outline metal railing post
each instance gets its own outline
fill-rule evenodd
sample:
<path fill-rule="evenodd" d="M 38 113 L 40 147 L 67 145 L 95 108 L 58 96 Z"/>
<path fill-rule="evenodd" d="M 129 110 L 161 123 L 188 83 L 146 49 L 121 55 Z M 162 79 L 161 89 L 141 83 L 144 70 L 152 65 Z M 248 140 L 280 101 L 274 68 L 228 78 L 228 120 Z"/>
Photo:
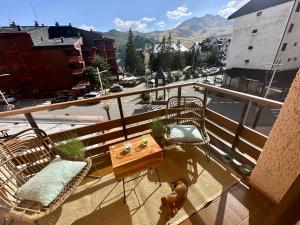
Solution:
<path fill-rule="evenodd" d="M 24 114 L 27 120 L 32 128 L 39 128 L 36 122 L 31 113 L 26 113 Z"/>
<path fill-rule="evenodd" d="M 252 128 L 255 129 L 257 125 L 261 115 L 263 107 L 261 106 L 260 105 L 257 111 L 255 119 L 253 123 Z"/>
<path fill-rule="evenodd" d="M 248 101 L 248 103 L 245 102 L 241 115 L 239 123 L 235 133 L 235 136 L 232 145 L 231 149 L 233 155 L 235 152 L 235 148 L 239 140 L 239 137 L 242 131 L 244 125 L 247 119 L 250 108 L 252 104 L 252 101 Z"/>
<path fill-rule="evenodd" d="M 127 134 L 126 126 L 124 117 L 122 105 L 121 98 L 119 97 L 117 98 L 119 110 L 122 123 L 123 131 L 125 139 L 126 140 L 128 139 Z"/>

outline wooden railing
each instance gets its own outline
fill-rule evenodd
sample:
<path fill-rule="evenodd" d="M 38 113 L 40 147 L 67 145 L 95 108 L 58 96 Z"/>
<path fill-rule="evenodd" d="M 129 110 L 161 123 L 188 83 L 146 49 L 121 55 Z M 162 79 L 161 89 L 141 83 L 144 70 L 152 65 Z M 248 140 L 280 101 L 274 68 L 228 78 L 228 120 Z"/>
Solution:
<path fill-rule="evenodd" d="M 151 119 L 158 117 L 164 119 L 165 113 L 165 109 L 161 109 L 125 117 L 123 113 L 122 97 L 137 95 L 146 92 L 154 92 L 171 89 L 178 89 L 178 95 L 181 95 L 181 91 L 182 87 L 188 87 L 197 86 L 203 89 L 204 100 L 206 101 L 208 94 L 217 93 L 241 100 L 244 104 L 239 122 L 230 119 L 210 109 L 206 108 L 206 126 L 211 137 L 212 141 L 212 146 L 217 155 L 231 154 L 237 162 L 247 164 L 254 167 L 264 145 L 268 137 L 244 125 L 251 105 L 256 104 L 258 108 L 269 107 L 278 109 L 282 107 L 283 103 L 258 97 L 251 95 L 204 84 L 190 82 L 186 83 L 137 91 L 98 97 L 96 99 L 100 100 L 117 99 L 120 114 L 120 118 L 108 121 L 56 133 L 49 135 L 55 142 L 61 141 L 71 133 L 76 133 L 82 140 L 86 148 L 86 156 L 91 157 L 95 165 L 100 163 L 104 166 L 110 165 L 110 158 L 108 153 L 109 145 L 117 143 L 126 139 L 138 136 L 150 132 Z M 89 103 L 95 102 L 95 99 L 88 99 L 84 100 L 25 108 L 12 111 L 0 112 L 0 118 L 3 117 L 24 114 L 32 127 L 39 127 L 31 113 L 45 110 L 54 110 L 76 105 L 83 105 Z"/>

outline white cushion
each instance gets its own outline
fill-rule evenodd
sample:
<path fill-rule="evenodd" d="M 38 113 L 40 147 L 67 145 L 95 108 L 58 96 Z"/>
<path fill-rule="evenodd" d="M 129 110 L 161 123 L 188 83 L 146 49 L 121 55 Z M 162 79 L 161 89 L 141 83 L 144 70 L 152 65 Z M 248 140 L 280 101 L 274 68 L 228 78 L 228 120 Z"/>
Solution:
<path fill-rule="evenodd" d="M 17 198 L 26 200 L 30 200 L 40 202 L 44 206 L 49 205 L 52 201 L 56 199 L 57 197 L 62 191 L 67 184 L 86 166 L 86 162 L 77 161 L 73 161 L 63 160 L 59 158 L 54 160 L 47 166 L 30 179 L 23 185 L 19 189 L 17 193 Z"/>
<path fill-rule="evenodd" d="M 170 139 L 177 141 L 184 142 L 202 142 L 203 140 L 203 138 L 197 127 L 193 125 L 172 125 L 170 129 Z"/>

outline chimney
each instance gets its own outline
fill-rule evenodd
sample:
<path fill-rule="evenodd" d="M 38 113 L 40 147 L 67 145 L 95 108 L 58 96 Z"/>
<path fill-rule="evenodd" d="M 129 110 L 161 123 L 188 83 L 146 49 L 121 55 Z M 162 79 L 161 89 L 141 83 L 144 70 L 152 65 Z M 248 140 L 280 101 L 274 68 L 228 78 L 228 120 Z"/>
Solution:
<path fill-rule="evenodd" d="M 61 37 L 61 41 L 63 44 L 64 40 L 64 37 Z"/>

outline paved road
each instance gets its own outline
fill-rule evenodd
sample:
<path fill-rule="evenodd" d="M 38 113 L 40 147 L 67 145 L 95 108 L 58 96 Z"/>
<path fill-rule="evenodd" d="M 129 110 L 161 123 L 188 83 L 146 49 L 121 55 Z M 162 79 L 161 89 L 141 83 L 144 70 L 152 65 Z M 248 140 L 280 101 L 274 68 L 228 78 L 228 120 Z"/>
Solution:
<path fill-rule="evenodd" d="M 64 115 L 71 120 L 79 121 L 82 116 L 91 116 L 107 119 L 107 115 L 103 107 L 106 103 L 110 105 L 110 114 L 112 119 L 120 118 L 118 104 L 116 99 L 108 100 L 98 104 L 79 106 L 73 106 L 58 110 L 50 111 L 42 111 L 33 113 L 33 116 L 45 116 L 55 121 L 55 117 L 62 116 Z M 219 98 L 212 94 L 208 94 L 208 108 L 232 119 L 238 121 L 244 104 L 229 98 Z M 121 99 L 123 107 L 124 116 L 127 116 L 166 107 L 164 106 L 146 104 L 140 104 L 140 99 L 138 95 L 125 97 Z M 259 126 L 268 127 L 272 126 L 278 115 L 276 110 L 264 109 L 261 118 L 259 122 Z M 182 88 L 182 96 L 196 96 L 203 97 L 202 93 L 194 90 L 192 86 Z M 39 104 L 45 104 L 46 100 L 38 100 L 40 101 L 22 102 L 17 103 L 17 107 L 21 107 Z M 247 122 L 250 127 L 252 125 L 256 114 L 256 107 L 251 107 Z M 124 92 L 140 90 L 145 88 L 143 83 L 133 88 L 127 88 Z M 166 95 L 170 97 L 177 95 L 177 89 L 173 89 Z M 193 81 L 197 81 L 201 82 L 203 78 L 190 80 Z M 159 95 L 163 95 L 163 91 L 159 91 Z M 152 98 L 155 98 L 155 93 L 152 93 Z M 185 81 L 180 81 L 180 83 Z"/>

